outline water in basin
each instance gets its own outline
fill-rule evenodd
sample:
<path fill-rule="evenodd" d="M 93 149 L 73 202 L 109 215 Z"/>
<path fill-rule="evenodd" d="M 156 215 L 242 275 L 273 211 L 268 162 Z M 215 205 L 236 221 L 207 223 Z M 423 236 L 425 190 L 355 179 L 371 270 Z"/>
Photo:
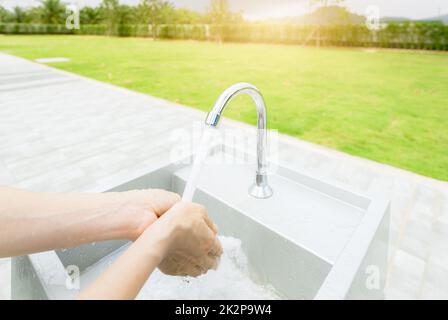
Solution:
<path fill-rule="evenodd" d="M 258 284 L 253 278 L 248 269 L 248 264 L 247 259 L 242 249 L 240 240 L 230 237 L 226 237 L 220 236 L 219 238 L 224 248 L 224 252 L 217 270 L 211 270 L 206 274 L 196 278 L 186 277 L 176 277 L 164 275 L 161 271 L 155 270 L 143 287 L 136 299 L 249 299 L 279 299 L 280 297 L 272 287 Z M 81 283 L 83 286 L 95 280 L 97 276 L 109 266 L 126 250 L 127 246 L 118 250 L 106 257 L 87 269 L 81 276 Z"/>

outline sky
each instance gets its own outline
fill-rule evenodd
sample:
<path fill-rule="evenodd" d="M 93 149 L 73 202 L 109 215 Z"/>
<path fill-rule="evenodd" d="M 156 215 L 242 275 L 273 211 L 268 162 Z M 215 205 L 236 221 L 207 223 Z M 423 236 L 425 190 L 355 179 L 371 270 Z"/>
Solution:
<path fill-rule="evenodd" d="M 360 14 L 365 14 L 369 6 L 378 6 L 381 16 L 386 17 L 404 17 L 416 19 L 426 18 L 436 16 L 440 14 L 448 14 L 448 0 L 345 0 L 345 5 L 353 12 Z M 232 9 L 236 11 L 242 11 L 245 17 L 249 19 L 277 18 L 287 16 L 299 16 L 309 12 L 310 8 L 309 4 L 309 0 L 229 0 Z M 210 0 L 168 0 L 178 7 L 182 7 L 202 11 L 207 10 Z M 38 0 L 0 0 L 0 4 L 7 8 L 11 8 L 17 5 L 24 6 L 34 5 L 38 4 Z M 88 5 L 97 5 L 102 0 L 62 0 L 66 3 L 76 3 L 81 6 Z M 120 3 L 135 4 L 140 0 L 121 0 Z"/>

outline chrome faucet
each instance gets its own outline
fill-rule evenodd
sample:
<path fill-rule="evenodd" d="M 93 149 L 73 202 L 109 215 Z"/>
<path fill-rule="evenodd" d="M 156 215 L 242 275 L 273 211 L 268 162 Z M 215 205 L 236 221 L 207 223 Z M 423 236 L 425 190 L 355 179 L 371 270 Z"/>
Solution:
<path fill-rule="evenodd" d="M 257 167 L 255 181 L 249 188 L 249 194 L 257 198 L 263 199 L 272 196 L 273 192 L 272 188 L 268 185 L 266 151 L 267 153 L 267 141 L 266 118 L 266 108 L 264 100 L 259 90 L 253 85 L 246 83 L 237 83 L 224 91 L 215 103 L 214 107 L 208 114 L 205 121 L 206 125 L 217 127 L 219 123 L 222 113 L 225 108 L 233 98 L 241 94 L 248 94 L 253 100 L 256 106 L 258 118 L 257 145 Z"/>

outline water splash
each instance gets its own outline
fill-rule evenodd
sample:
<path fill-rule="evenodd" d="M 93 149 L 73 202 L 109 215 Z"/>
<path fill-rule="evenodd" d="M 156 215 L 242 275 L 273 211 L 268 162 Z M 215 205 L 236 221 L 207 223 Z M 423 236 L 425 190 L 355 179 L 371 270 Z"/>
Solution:
<path fill-rule="evenodd" d="M 258 284 L 251 279 L 247 258 L 242 249 L 240 240 L 230 237 L 218 236 L 224 248 L 224 252 L 217 270 L 209 270 L 206 274 L 196 278 L 188 277 L 165 276 L 160 270 L 155 270 L 143 287 L 136 299 L 280 299 L 278 293 L 270 286 Z"/>

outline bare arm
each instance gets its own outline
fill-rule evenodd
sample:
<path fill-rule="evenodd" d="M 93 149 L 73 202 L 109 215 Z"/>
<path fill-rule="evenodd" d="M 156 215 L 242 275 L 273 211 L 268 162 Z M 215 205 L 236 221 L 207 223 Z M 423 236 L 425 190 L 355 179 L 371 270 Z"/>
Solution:
<path fill-rule="evenodd" d="M 143 285 L 150 275 L 163 259 L 164 253 L 164 249 L 156 238 L 152 237 L 147 234 L 143 240 L 143 235 L 126 250 L 105 272 L 100 275 L 96 281 L 78 295 L 76 299 L 110 299 L 114 300 L 129 299 L 134 299 L 137 295 Z"/>
<path fill-rule="evenodd" d="M 148 190 L 113 193 L 38 193 L 0 186 L 0 257 L 22 255 L 47 250 L 72 247 L 78 245 L 91 242 L 114 239 L 127 239 L 134 240 L 153 222 L 180 199 L 178 195 L 161 190 Z"/>
<path fill-rule="evenodd" d="M 217 229 L 208 218 L 205 208 L 196 204 L 186 203 L 178 203 L 169 210 L 160 218 L 148 227 L 144 233 L 127 249 L 123 255 L 92 284 L 78 295 L 78 299 L 134 299 L 147 279 L 157 266 L 165 273 L 172 275 L 186 275 L 197 276 L 217 266 L 218 260 L 222 252 L 221 246 L 216 237 Z"/>

